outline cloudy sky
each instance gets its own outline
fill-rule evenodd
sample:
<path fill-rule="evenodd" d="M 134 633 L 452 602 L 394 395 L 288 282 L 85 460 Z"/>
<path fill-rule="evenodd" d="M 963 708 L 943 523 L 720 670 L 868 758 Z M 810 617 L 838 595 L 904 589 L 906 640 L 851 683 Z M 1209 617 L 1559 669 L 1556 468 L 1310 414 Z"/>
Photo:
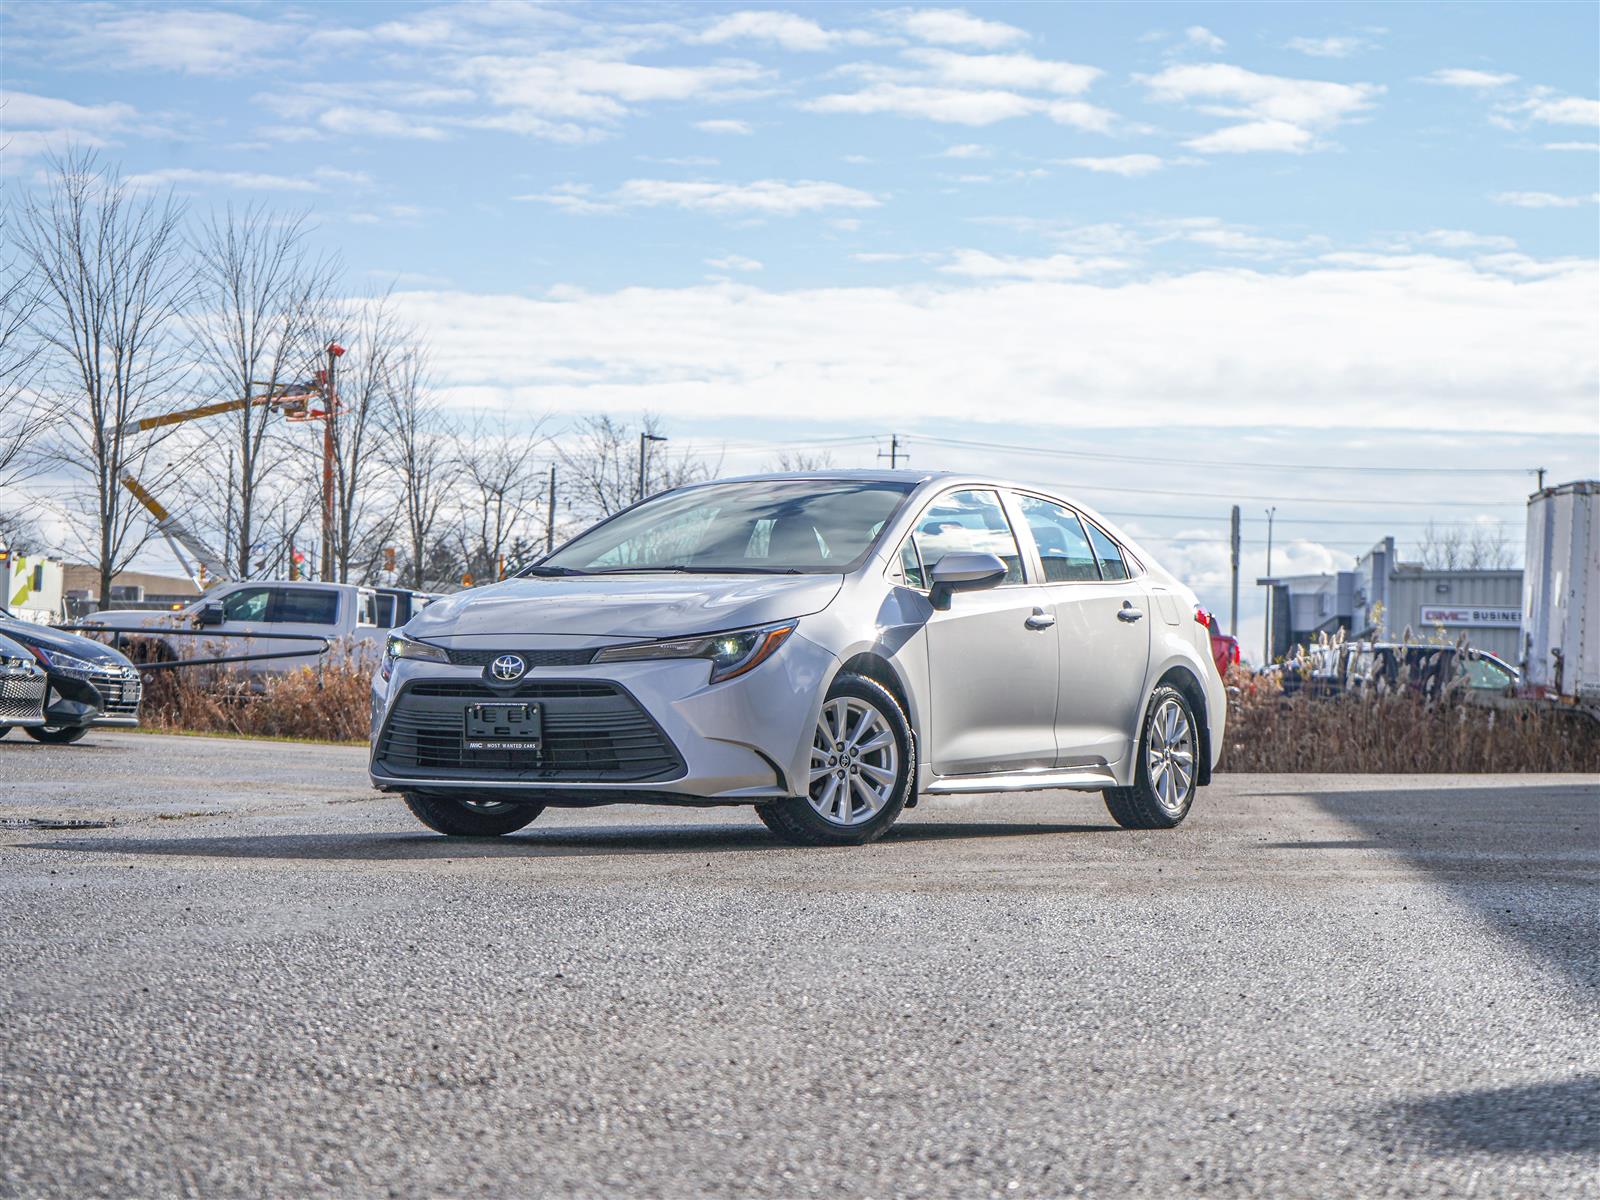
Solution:
<path fill-rule="evenodd" d="M 659 413 L 678 448 L 706 449 L 730 470 L 765 467 L 783 446 L 867 466 L 898 432 L 916 465 L 987 469 L 1061 485 L 1121 520 L 1225 611 L 1226 511 L 1244 507 L 1248 581 L 1265 565 L 1266 508 L 1276 507 L 1277 570 L 1341 566 L 1386 533 L 1412 543 L 1426 523 L 1504 523 L 1518 549 L 1531 467 L 1561 479 L 1600 474 L 1600 283 L 1597 279 L 1600 8 L 1590 4 L 767 6 L 668 4 L 34 4 L 5 7 L 5 182 L 27 188 L 44 152 L 69 140 L 100 147 L 132 176 L 206 205 L 255 199 L 308 210 L 361 287 L 391 287 L 430 340 L 452 403 L 524 414 Z M 1248 586 L 1242 616 L 1261 608 Z"/>

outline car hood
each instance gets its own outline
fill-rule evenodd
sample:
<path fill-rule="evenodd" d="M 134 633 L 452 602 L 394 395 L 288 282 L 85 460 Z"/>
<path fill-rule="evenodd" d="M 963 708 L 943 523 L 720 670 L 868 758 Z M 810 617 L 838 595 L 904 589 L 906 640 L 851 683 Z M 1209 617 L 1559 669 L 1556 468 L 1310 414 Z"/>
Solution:
<path fill-rule="evenodd" d="M 489 635 L 518 637 L 575 636 L 641 640 L 698 634 L 771 623 L 814 613 L 827 606 L 843 586 L 840 575 L 749 576 L 651 574 L 645 575 L 514 579 L 436 600 L 404 626 L 406 634 L 426 639 Z"/>
<path fill-rule="evenodd" d="M 121 653 L 93 639 L 52 629 L 35 623 L 14 618 L 0 618 L 0 634 L 24 645 L 36 646 L 48 651 L 58 651 L 87 661 L 120 667 L 131 665 L 129 659 Z"/>

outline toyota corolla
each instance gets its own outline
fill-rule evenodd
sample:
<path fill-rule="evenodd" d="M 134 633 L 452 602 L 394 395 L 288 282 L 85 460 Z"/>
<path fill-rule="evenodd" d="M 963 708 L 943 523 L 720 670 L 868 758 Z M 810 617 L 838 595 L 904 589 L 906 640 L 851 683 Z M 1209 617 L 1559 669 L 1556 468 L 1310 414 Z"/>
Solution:
<path fill-rule="evenodd" d="M 812 845 L 869 843 L 922 795 L 1056 788 L 1101 793 L 1113 818 L 1126 828 L 1173 828 L 1183 820 L 1221 753 L 1226 696 L 1209 650 L 1209 618 L 1191 592 L 1104 518 L 1058 494 L 992 479 L 900 471 L 770 475 L 693 485 L 655 496 L 592 527 L 513 579 L 436 601 L 390 638 L 374 683 L 370 775 L 378 789 L 399 792 L 422 823 L 446 835 L 502 835 L 531 823 L 545 807 L 646 801 L 683 805 L 750 805 L 779 837 Z"/>

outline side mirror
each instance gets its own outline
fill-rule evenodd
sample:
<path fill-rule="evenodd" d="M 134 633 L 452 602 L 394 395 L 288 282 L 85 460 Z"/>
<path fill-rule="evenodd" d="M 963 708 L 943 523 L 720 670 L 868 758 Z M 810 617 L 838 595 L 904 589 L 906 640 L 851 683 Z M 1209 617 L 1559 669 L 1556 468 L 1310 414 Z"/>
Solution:
<path fill-rule="evenodd" d="M 225 613 L 223 605 L 218 602 L 204 604 L 197 615 L 197 623 L 201 626 L 209 627 L 222 625 L 225 621 Z"/>
<path fill-rule="evenodd" d="M 932 569 L 931 576 L 930 602 L 935 609 L 948 609 L 952 595 L 958 591 L 987 589 L 997 585 L 1006 577 L 1007 567 L 999 557 L 988 553 L 959 552 L 945 555 Z"/>

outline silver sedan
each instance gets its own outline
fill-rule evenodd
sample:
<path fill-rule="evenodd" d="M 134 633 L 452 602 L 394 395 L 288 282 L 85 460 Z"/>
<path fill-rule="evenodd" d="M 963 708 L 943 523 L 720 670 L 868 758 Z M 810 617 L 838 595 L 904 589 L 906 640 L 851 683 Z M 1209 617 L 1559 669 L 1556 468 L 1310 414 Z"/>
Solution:
<path fill-rule="evenodd" d="M 513 579 L 436 601 L 390 638 L 374 684 L 370 775 L 378 789 L 401 792 L 418 819 L 446 835 L 501 835 L 529 824 L 544 807 L 626 802 L 752 805 L 774 833 L 801 844 L 861 844 L 879 837 L 920 795 L 1059 788 L 1101 792 L 1114 819 L 1131 828 L 1170 828 L 1182 821 L 1221 753 L 1226 694 L 1210 654 L 1208 620 L 1190 591 L 1111 524 L 1083 506 L 1047 491 L 992 479 L 900 470 L 769 475 L 688 486 L 653 497 L 592 527 Z"/>

